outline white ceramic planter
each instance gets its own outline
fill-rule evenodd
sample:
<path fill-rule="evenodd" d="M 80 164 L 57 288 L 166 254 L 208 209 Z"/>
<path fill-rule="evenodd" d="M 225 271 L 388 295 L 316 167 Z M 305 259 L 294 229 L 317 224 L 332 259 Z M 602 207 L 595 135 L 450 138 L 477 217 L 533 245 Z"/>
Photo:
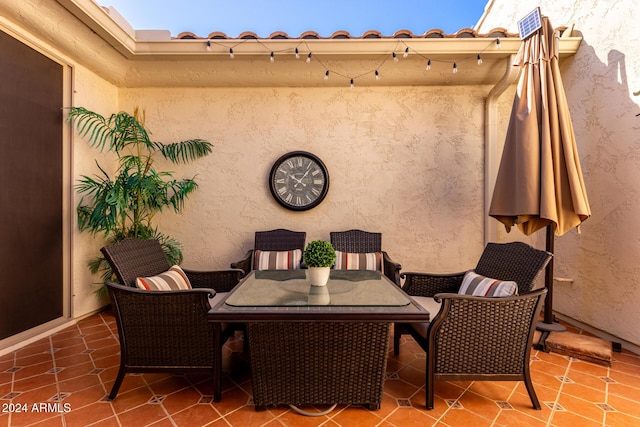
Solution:
<path fill-rule="evenodd" d="M 308 269 L 307 276 L 313 286 L 325 286 L 329 278 L 330 272 L 330 267 L 309 267 Z"/>

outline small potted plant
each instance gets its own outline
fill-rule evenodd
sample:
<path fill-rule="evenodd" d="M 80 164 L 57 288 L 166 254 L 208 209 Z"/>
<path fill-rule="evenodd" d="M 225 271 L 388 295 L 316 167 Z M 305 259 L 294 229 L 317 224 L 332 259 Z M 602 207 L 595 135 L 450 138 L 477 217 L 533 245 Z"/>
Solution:
<path fill-rule="evenodd" d="M 317 286 L 322 286 L 326 285 L 330 273 L 330 269 L 334 264 L 336 257 L 335 251 L 330 242 L 320 240 L 316 240 L 309 243 L 306 247 L 303 254 L 303 260 L 309 270 L 308 275 L 312 285 Z"/>

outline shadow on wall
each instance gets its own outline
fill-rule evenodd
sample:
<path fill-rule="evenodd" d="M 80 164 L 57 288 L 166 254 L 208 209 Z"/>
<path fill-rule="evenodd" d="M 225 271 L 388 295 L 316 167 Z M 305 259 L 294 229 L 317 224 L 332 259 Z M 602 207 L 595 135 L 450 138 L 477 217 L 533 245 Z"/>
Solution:
<path fill-rule="evenodd" d="M 567 94 L 587 191 L 593 216 L 582 225 L 582 234 L 571 232 L 556 240 L 556 277 L 573 277 L 575 284 L 556 286 L 558 304 L 554 307 L 558 312 L 634 343 L 640 343 L 640 332 L 628 328 L 633 323 L 633 313 L 639 309 L 628 302 L 640 299 L 640 290 L 620 285 L 634 279 L 640 280 L 637 264 L 640 254 L 637 238 L 629 238 L 640 235 L 640 225 L 637 220 L 637 213 L 640 209 L 640 118 L 640 107 L 632 95 L 628 84 L 626 58 L 623 52 L 612 50 L 607 54 L 607 64 L 601 61 L 585 39 L 573 60 L 564 62 L 561 66 L 564 86 Z"/>

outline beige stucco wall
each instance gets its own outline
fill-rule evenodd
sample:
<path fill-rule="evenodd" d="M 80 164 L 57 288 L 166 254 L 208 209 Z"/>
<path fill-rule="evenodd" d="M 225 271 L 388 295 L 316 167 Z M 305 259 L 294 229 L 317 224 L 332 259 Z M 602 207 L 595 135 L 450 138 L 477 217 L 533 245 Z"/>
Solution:
<path fill-rule="evenodd" d="M 100 291 L 102 285 L 98 276 L 91 276 L 87 266 L 87 261 L 99 255 L 99 250 L 104 244 L 101 236 L 94 236 L 87 233 L 81 233 L 78 229 L 75 208 L 82 198 L 73 190 L 73 202 L 71 215 L 73 248 L 72 255 L 72 300 L 74 317 L 79 317 L 92 312 L 109 303 L 106 292 Z M 73 106 L 85 106 L 90 109 L 106 116 L 117 111 L 118 90 L 115 86 L 96 75 L 79 64 L 73 64 L 74 71 Z M 93 175 L 98 173 L 95 163 L 95 158 L 102 158 L 100 164 L 108 170 L 113 167 L 112 158 L 90 147 L 85 140 L 81 139 L 74 133 L 72 138 L 73 154 L 73 184 L 75 185 L 82 175 Z"/>
<path fill-rule="evenodd" d="M 556 239 L 555 277 L 574 279 L 572 283 L 556 281 L 553 310 L 640 346 L 640 227 L 637 218 L 640 207 L 640 119 L 640 97 L 634 97 L 632 92 L 640 90 L 640 46 L 637 42 L 640 6 L 637 1 L 595 2 L 587 1 L 564 2 L 527 0 L 519 2 L 496 0 L 479 31 L 501 26 L 517 33 L 517 21 L 538 5 L 554 26 L 574 24 L 583 37 L 581 46 L 574 58 L 563 62 L 562 71 L 593 217 L 583 224 L 581 235 L 573 231 Z"/>
<path fill-rule="evenodd" d="M 167 166 L 180 177 L 197 174 L 200 187 L 188 201 L 182 217 L 168 212 L 161 219 L 162 229 L 184 243 L 185 266 L 196 268 L 227 268 L 231 261 L 239 259 L 252 245 L 255 231 L 279 228 L 306 231 L 308 239 L 329 239 L 329 232 L 355 228 L 383 232 L 383 248 L 407 270 L 430 271 L 457 271 L 474 265 L 483 247 L 483 102 L 490 88 L 480 87 L 362 87 L 352 90 L 348 88 L 169 89 L 121 89 L 119 107 L 131 111 L 136 105 L 146 109 L 147 125 L 156 140 L 171 142 L 194 137 L 210 140 L 214 145 L 213 154 L 187 167 Z M 290 212 L 276 203 L 269 192 L 267 178 L 273 162 L 284 153 L 295 150 L 307 150 L 319 156 L 327 165 L 330 176 L 330 190 L 322 204 L 308 212 Z"/>

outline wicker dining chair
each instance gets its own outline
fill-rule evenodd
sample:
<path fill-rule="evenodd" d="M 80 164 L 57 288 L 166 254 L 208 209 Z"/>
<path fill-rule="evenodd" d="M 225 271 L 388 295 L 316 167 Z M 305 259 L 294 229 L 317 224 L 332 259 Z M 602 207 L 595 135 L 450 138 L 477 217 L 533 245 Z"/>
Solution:
<path fill-rule="evenodd" d="M 159 242 L 155 240 L 129 238 L 105 247 L 101 250 L 120 283 L 106 282 L 118 328 L 121 353 L 121 361 L 116 380 L 109 395 L 109 399 L 115 399 L 126 373 L 137 372 L 156 372 L 160 371 L 181 372 L 188 370 L 210 371 L 214 378 L 214 400 L 221 400 L 221 352 L 223 343 L 238 329 L 242 329 L 242 325 L 236 324 L 221 325 L 207 322 L 207 313 L 213 304 L 238 283 L 243 275 L 242 270 L 198 271 L 184 269 L 193 289 L 170 291 L 152 291 L 136 289 L 136 278 L 158 275 L 168 270 L 170 266 Z M 214 328 L 221 328 L 216 335 Z"/>
<path fill-rule="evenodd" d="M 523 381 L 533 406 L 537 410 L 541 409 L 530 375 L 530 356 L 535 328 L 547 289 L 544 288 L 518 296 L 491 298 L 446 293 L 436 295 L 435 299 L 442 302 L 442 307 L 429 324 L 423 347 L 426 353 L 426 409 L 434 409 L 434 380 L 463 381 Z"/>
<path fill-rule="evenodd" d="M 263 251 L 276 251 L 274 252 L 289 251 L 299 249 L 304 252 L 306 237 L 306 232 L 301 232 L 284 229 L 275 229 L 275 230 L 255 232 L 254 244 L 253 248 L 249 250 L 241 260 L 232 263 L 230 267 L 243 270 L 245 275 L 254 269 L 254 255 L 256 250 Z"/>
<path fill-rule="evenodd" d="M 483 252 L 474 270 L 477 274 L 503 281 L 515 281 L 518 287 L 518 294 L 522 295 L 531 291 L 538 277 L 551 259 L 552 253 L 534 248 L 524 242 L 511 242 L 509 243 L 488 243 Z M 466 271 L 449 274 L 438 274 L 407 272 L 401 273 L 401 278 L 405 280 L 402 289 L 424 305 L 433 317 L 437 312 L 439 305 L 432 300 L 437 293 L 458 293 Z M 426 343 L 423 338 L 426 334 L 427 324 L 409 326 L 401 323 L 395 323 L 394 328 L 394 354 L 398 355 L 399 351 L 401 335 L 408 332 L 424 347 Z"/>
<path fill-rule="evenodd" d="M 382 255 L 382 271 L 392 282 L 400 286 L 400 273 L 401 265 L 390 258 L 388 253 L 382 250 L 382 233 L 370 232 L 354 229 L 352 230 L 337 232 L 330 232 L 330 240 L 335 250 L 348 253 L 371 253 L 380 252 Z"/>

